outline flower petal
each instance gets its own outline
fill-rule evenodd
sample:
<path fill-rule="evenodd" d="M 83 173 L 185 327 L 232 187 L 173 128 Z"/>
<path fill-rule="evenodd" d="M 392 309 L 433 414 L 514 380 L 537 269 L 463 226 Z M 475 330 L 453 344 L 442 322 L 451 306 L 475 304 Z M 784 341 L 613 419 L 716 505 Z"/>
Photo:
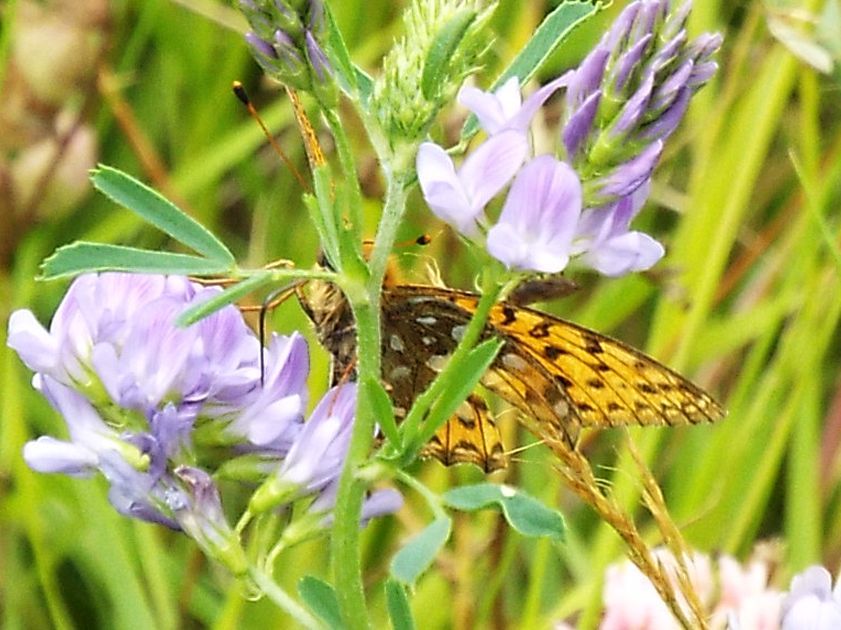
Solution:
<path fill-rule="evenodd" d="M 72 442 L 63 441 L 47 436 L 41 436 L 36 440 L 27 442 L 23 449 L 23 457 L 29 467 L 35 471 L 45 473 L 61 473 L 73 476 L 88 476 L 94 473 L 99 460 L 96 454 L 92 450 Z"/>
<path fill-rule="evenodd" d="M 475 222 L 478 212 L 472 207 L 465 190 L 455 171 L 453 161 L 443 148 L 433 143 L 425 142 L 419 147 L 416 164 L 418 179 L 425 201 L 435 215 L 461 232 L 467 234 L 476 233 Z"/>
<path fill-rule="evenodd" d="M 487 203 L 507 185 L 525 160 L 528 150 L 528 142 L 522 134 L 509 130 L 491 137 L 470 153 L 459 171 L 459 175 L 476 216 L 482 211 Z"/>
<path fill-rule="evenodd" d="M 17 352 L 23 362 L 33 371 L 50 373 L 56 367 L 59 355 L 59 344 L 37 320 L 30 310 L 17 310 L 12 313 L 9 320 L 8 329 L 7 345 Z"/>
<path fill-rule="evenodd" d="M 550 156 L 540 156 L 527 164 L 520 172 L 511 187 L 498 223 L 488 232 L 487 245 L 488 251 L 508 267 L 552 273 L 561 271 L 567 264 L 573 237 L 581 209 L 582 189 L 577 175 L 572 168 Z"/>
<path fill-rule="evenodd" d="M 602 94 L 600 90 L 596 90 L 587 98 L 569 119 L 562 131 L 562 139 L 569 158 L 574 158 L 583 148 L 585 141 L 592 131 L 594 122 L 601 100 Z"/>
<path fill-rule="evenodd" d="M 656 140 L 635 157 L 617 167 L 609 174 L 601 179 L 600 184 L 599 194 L 608 198 L 623 197 L 631 194 L 648 181 L 659 159 L 663 149 L 663 140 Z"/>
<path fill-rule="evenodd" d="M 513 76 L 494 92 L 487 92 L 472 86 L 463 86 L 458 93 L 457 102 L 471 110 L 478 119 L 482 128 L 489 134 L 494 134 L 503 130 L 509 121 L 519 110 L 521 106 L 521 97 L 518 77 Z"/>
<path fill-rule="evenodd" d="M 516 130 L 525 133 L 530 125 L 533 118 L 537 112 L 544 104 L 556 91 L 570 82 L 574 73 L 570 71 L 543 86 L 530 95 L 523 103 L 519 110 L 509 119 L 508 128 Z"/>
<path fill-rule="evenodd" d="M 631 272 L 647 270 L 659 261 L 665 253 L 663 245 L 645 233 L 635 231 L 626 233 L 608 240 L 596 248 L 588 251 L 582 256 L 582 261 L 586 264 L 604 275 L 611 277 L 617 277 Z"/>

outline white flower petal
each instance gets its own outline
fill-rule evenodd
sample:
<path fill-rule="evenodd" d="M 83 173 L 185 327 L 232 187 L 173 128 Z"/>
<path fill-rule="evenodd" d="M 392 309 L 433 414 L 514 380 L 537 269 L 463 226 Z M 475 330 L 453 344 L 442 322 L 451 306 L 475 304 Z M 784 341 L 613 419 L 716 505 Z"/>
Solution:
<path fill-rule="evenodd" d="M 94 452 L 89 449 L 71 442 L 61 441 L 48 436 L 43 436 L 34 441 L 27 442 L 23 449 L 23 457 L 29 467 L 35 471 L 45 473 L 60 473 L 77 476 L 86 476 L 92 474 L 98 463 L 98 458 Z"/>
<path fill-rule="evenodd" d="M 59 344 L 37 320 L 30 310 L 17 310 L 12 313 L 9 320 L 8 329 L 7 345 L 17 352 L 23 362 L 33 371 L 49 373 L 55 369 L 59 356 Z"/>

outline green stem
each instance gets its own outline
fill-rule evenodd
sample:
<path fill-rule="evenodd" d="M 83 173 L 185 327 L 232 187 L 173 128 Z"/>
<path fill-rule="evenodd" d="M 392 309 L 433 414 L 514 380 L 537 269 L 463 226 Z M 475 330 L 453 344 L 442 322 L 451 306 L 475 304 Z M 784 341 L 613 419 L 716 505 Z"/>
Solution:
<path fill-rule="evenodd" d="M 265 595 L 280 608 L 286 612 L 302 626 L 310 629 L 320 630 L 325 627 L 321 623 L 299 604 L 272 579 L 263 572 L 252 566 L 249 570 L 249 576 Z"/>
<path fill-rule="evenodd" d="M 332 109 L 325 109 L 324 113 L 330 129 L 336 143 L 336 147 L 348 191 L 348 202 L 350 213 L 351 228 L 356 242 L 361 241 L 363 225 L 362 212 L 363 200 L 355 162 L 346 133 L 336 110 Z"/>
<path fill-rule="evenodd" d="M 398 468 L 394 476 L 403 483 L 417 492 L 422 496 L 433 513 L 436 519 L 448 517 L 442 503 L 441 496 L 435 493 L 413 476 Z"/>
<path fill-rule="evenodd" d="M 385 206 L 379 226 L 369 264 L 371 274 L 368 285 L 370 294 L 376 293 L 378 301 L 389 256 L 392 250 L 398 229 L 403 218 L 407 193 L 407 187 L 412 176 L 411 171 L 406 166 L 409 161 L 408 155 L 400 157 L 395 155 L 394 166 L 385 165 L 384 169 L 388 182 L 388 186 Z"/>
<path fill-rule="evenodd" d="M 352 629 L 370 628 L 364 593 L 359 542 L 359 523 L 366 484 L 356 477 L 356 472 L 367 459 L 371 450 L 376 419 L 373 411 L 374 407 L 363 387 L 360 391 L 351 441 L 339 484 L 334 511 L 335 517 L 332 539 L 332 555 L 334 582 L 345 626 Z M 388 188 L 379 231 L 375 242 L 368 281 L 364 286 L 347 277 L 341 285 L 353 311 L 357 330 L 357 365 L 358 381 L 365 382 L 369 379 L 380 379 L 380 294 L 386 265 L 405 206 L 407 177 L 403 170 L 393 170 L 386 168 Z"/>

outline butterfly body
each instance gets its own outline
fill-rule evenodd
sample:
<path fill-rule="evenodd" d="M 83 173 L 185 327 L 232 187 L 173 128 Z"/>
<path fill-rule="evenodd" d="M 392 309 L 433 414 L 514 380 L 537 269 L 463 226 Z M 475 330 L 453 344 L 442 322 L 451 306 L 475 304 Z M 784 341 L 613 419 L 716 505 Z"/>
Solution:
<path fill-rule="evenodd" d="M 574 446 L 582 428 L 633 425 L 679 425 L 713 421 L 723 416 L 723 410 L 708 394 L 659 362 L 626 344 L 580 326 L 530 308 L 504 302 L 492 306 L 482 338 L 499 337 L 504 344 L 480 383 L 521 411 L 521 422 L 544 441 L 563 440 Z M 478 305 L 478 296 L 468 292 L 423 285 L 386 286 L 382 295 L 382 358 L 383 381 L 392 397 L 398 420 L 406 414 L 416 396 L 428 387 L 457 345 Z M 482 399 L 473 394 L 427 446 L 424 453 L 447 463 L 472 462 L 491 472 L 506 465 L 499 433 Z M 334 358 L 334 379 L 351 370 L 355 355 L 355 329 L 350 307 L 338 288 L 316 284 L 298 297 L 314 323 L 321 342 Z"/>

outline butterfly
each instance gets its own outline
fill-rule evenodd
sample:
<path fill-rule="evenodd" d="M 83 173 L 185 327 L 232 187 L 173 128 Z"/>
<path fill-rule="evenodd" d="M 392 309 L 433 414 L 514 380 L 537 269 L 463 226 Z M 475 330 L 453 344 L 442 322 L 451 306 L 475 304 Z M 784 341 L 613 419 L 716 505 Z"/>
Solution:
<path fill-rule="evenodd" d="M 491 308 L 482 338 L 497 337 L 504 344 L 480 383 L 520 411 L 520 421 L 543 441 L 562 440 L 574 447 L 581 429 L 636 425 L 684 425 L 719 420 L 725 412 L 711 396 L 682 376 L 631 346 L 581 326 L 528 307 L 502 301 Z M 428 285 L 388 285 L 383 289 L 381 307 L 383 383 L 392 398 L 398 420 L 405 416 L 416 397 L 428 387 L 455 348 L 477 307 L 479 296 L 469 292 Z M 472 394 L 425 447 L 422 455 L 436 458 L 446 465 L 469 462 L 491 473 L 508 465 L 498 429 L 482 397 Z M 349 304 L 338 288 L 328 282 L 311 282 L 297 293 L 303 308 L 313 322 L 320 342 L 333 355 L 333 380 L 346 376 L 355 361 L 356 328 Z"/>

